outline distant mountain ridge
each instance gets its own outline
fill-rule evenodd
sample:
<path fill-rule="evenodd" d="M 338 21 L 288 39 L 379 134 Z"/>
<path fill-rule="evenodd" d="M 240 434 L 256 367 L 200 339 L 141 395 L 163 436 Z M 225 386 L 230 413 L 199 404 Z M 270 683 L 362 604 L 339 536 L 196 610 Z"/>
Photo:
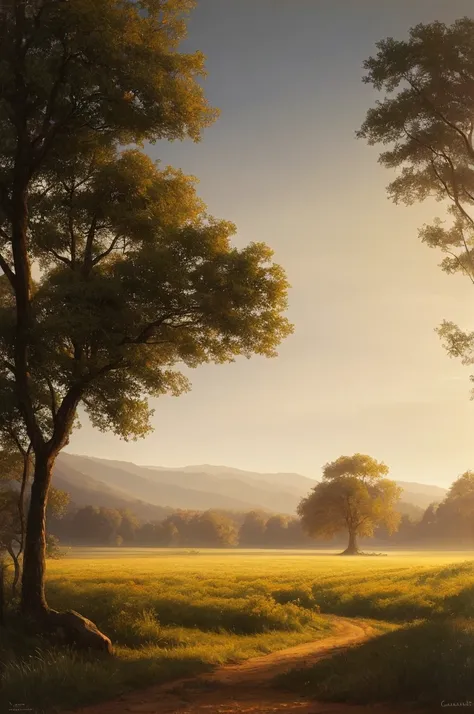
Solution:
<path fill-rule="evenodd" d="M 425 508 L 431 503 L 435 502 L 437 503 L 442 501 L 445 497 L 447 493 L 447 489 L 433 485 L 422 484 L 414 482 L 397 481 L 397 485 L 403 489 L 402 496 L 402 500 L 406 500 L 415 505 Z"/>
<path fill-rule="evenodd" d="M 239 511 L 258 509 L 270 512 L 294 515 L 300 499 L 308 494 L 317 481 L 296 473 L 257 473 L 225 466 L 201 465 L 176 468 L 138 466 L 132 463 L 70 454 L 63 451 L 58 458 L 53 473 L 53 484 L 70 492 L 72 501 L 78 505 L 99 505 L 117 508 L 129 508 L 142 518 L 159 520 L 167 515 L 171 509 L 192 509 L 196 510 L 221 509 Z M 433 501 L 440 502 L 444 497 L 446 490 L 436 486 L 406 482 L 398 482 L 403 489 L 401 501 L 424 510 Z"/>

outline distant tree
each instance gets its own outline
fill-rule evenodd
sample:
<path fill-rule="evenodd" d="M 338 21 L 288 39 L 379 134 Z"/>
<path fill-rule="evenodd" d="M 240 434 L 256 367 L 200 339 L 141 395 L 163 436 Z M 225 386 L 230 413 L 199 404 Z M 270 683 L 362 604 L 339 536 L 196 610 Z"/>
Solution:
<path fill-rule="evenodd" d="M 235 546 L 238 541 L 238 532 L 235 524 L 227 515 L 210 510 L 201 514 L 196 520 L 196 539 L 195 544 L 201 547 L 224 547 Z"/>
<path fill-rule="evenodd" d="M 137 541 L 140 545 L 153 546 L 157 547 L 165 545 L 164 542 L 164 537 L 163 522 L 146 522 L 138 529 L 136 536 Z"/>
<path fill-rule="evenodd" d="M 103 544 L 116 545 L 117 543 L 118 532 L 122 522 L 122 516 L 118 510 L 104 507 L 87 506 L 78 510 L 75 514 L 71 525 L 71 529 L 74 539 L 80 541 L 99 545 Z"/>
<path fill-rule="evenodd" d="M 8 484 L 0 486 L 0 552 L 6 552 L 10 558 L 14 569 L 12 584 L 12 596 L 15 597 L 17 593 L 17 586 L 21 576 L 22 556 L 22 547 L 24 536 L 24 523 L 22 519 L 22 505 L 28 507 L 29 494 L 23 502 L 23 495 L 20 489 Z M 61 519 L 66 511 L 69 501 L 69 494 L 52 486 L 49 493 L 48 512 L 57 519 Z M 13 485 L 16 480 L 21 480 L 22 466 L 19 462 L 20 475 L 14 469 L 11 474 Z M 7 565 L 4 557 L 2 562 Z M 50 547 L 50 553 L 54 551 Z M 50 539 L 50 546 L 53 541 Z"/>
<path fill-rule="evenodd" d="M 304 527 L 311 536 L 319 535 L 330 538 L 345 530 L 349 536 L 348 546 L 343 554 L 352 555 L 359 553 L 357 541 L 359 536 L 372 536 L 377 525 L 385 524 L 391 533 L 397 528 L 401 515 L 394 509 L 402 491 L 393 481 L 384 478 L 388 473 L 388 468 L 384 463 L 378 462 L 370 456 L 356 454 L 352 456 L 342 456 L 335 461 L 324 465 L 322 482 L 317 484 L 309 495 L 300 502 L 298 509 Z"/>
<path fill-rule="evenodd" d="M 47 512 L 56 518 L 59 519 L 63 518 L 66 513 L 70 503 L 70 494 L 61 489 L 57 489 L 56 487 L 50 487 L 48 495 L 47 508 Z"/>
<path fill-rule="evenodd" d="M 265 528 L 265 533 L 264 535 L 266 546 L 275 548 L 287 546 L 289 541 L 288 530 L 289 517 L 279 514 L 277 514 L 270 517 L 267 521 Z"/>
<path fill-rule="evenodd" d="M 121 509 L 120 514 L 122 519 L 119 527 L 117 533 L 122 539 L 124 543 L 128 544 L 134 542 L 140 527 L 140 522 L 136 516 L 128 509 Z"/>
<path fill-rule="evenodd" d="M 124 439 L 145 435 L 150 427 L 148 397 L 182 393 L 189 385 L 177 366 L 231 362 L 239 355 L 275 355 L 278 344 L 292 331 L 284 315 L 288 285 L 283 270 L 273 263 L 271 250 L 259 242 L 238 250 L 231 245 L 232 224 L 211 218 L 195 194 L 192 180 L 171 169 L 161 169 L 133 147 L 165 139 L 198 138 L 216 115 L 205 100 L 199 80 L 203 73 L 203 55 L 179 53 L 191 0 L 148 0 L 139 3 L 116 0 L 75 0 L 71 2 L 15 2 L 0 14 L 0 72 L 2 89 L 0 107 L 0 267 L 3 272 L 0 289 L 0 348 L 3 377 L 13 389 L 34 455 L 34 470 L 25 542 L 21 608 L 43 627 L 50 615 L 44 589 L 46 535 L 44 525 L 51 471 L 58 453 L 68 443 L 80 403 L 98 429 L 109 428 Z"/>
<path fill-rule="evenodd" d="M 239 531 L 239 544 L 243 547 L 262 547 L 265 543 L 265 528 L 268 516 L 258 511 L 251 511 L 246 514 Z"/>
<path fill-rule="evenodd" d="M 210 510 L 205 512 L 193 511 L 178 511 L 167 518 L 162 525 L 162 534 L 164 545 L 177 545 L 189 547 L 199 546 L 204 547 L 218 547 L 235 545 L 237 541 L 237 527 L 229 517 L 221 513 Z"/>
<path fill-rule="evenodd" d="M 389 196 L 397 203 L 410 204 L 433 197 L 449 207 L 446 220 L 437 219 L 420 229 L 420 237 L 428 246 L 440 250 L 445 256 L 439 266 L 447 273 L 462 273 L 474 283 L 474 120 L 474 20 L 466 17 L 448 25 L 438 22 L 417 25 L 411 29 L 408 40 L 400 41 L 388 38 L 377 43 L 378 53 L 365 62 L 366 75 L 364 80 L 384 95 L 368 113 L 358 135 L 372 145 L 380 144 L 387 147 L 380 156 L 379 163 L 390 169 L 398 169 L 398 174 L 388 187 Z M 474 365 L 474 332 L 462 330 L 452 322 L 444 321 L 438 331 L 450 356 L 460 358 L 465 365 Z"/>
<path fill-rule="evenodd" d="M 163 545 L 168 546 L 168 545 L 193 546 L 193 540 L 194 520 L 199 516 L 199 512 L 188 510 L 181 510 L 181 509 L 169 515 L 163 522 Z"/>
<path fill-rule="evenodd" d="M 444 533 L 459 538 L 472 540 L 474 536 L 474 471 L 466 471 L 456 480 L 452 484 L 445 499 L 439 506 L 437 510 L 436 515 L 440 530 Z"/>
<path fill-rule="evenodd" d="M 27 507 L 26 499 L 31 471 L 33 466 L 31 442 L 29 441 L 15 405 L 16 401 L 10 389 L 6 388 L 3 393 L 0 408 L 0 484 L 6 492 L 11 489 L 12 484 L 18 484 L 18 491 L 14 490 L 9 507 L 11 512 L 8 517 L 10 521 L 10 526 L 7 530 L 11 536 L 9 543 L 4 545 L 13 563 L 14 569 L 12 584 L 12 593 L 15 598 L 21 575 L 21 562 L 24 548 L 26 531 L 26 522 L 25 515 Z"/>
<path fill-rule="evenodd" d="M 137 537 L 139 545 L 155 545 L 157 539 L 155 533 L 156 526 L 160 526 L 160 523 L 145 522 L 140 528 L 138 532 Z"/>
<path fill-rule="evenodd" d="M 433 538 L 437 535 L 438 524 L 437 513 L 439 505 L 438 503 L 431 503 L 426 509 L 419 524 L 418 532 L 423 539 Z"/>
<path fill-rule="evenodd" d="M 417 539 L 417 534 L 419 522 L 414 520 L 407 514 L 402 514 L 399 526 L 397 533 L 397 541 L 403 543 L 409 543 Z"/>
<path fill-rule="evenodd" d="M 305 531 L 300 518 L 292 517 L 288 522 L 286 531 L 288 540 L 287 545 L 293 547 L 306 547 L 312 544 L 312 540 Z"/>
<path fill-rule="evenodd" d="M 176 524 L 166 519 L 161 525 L 161 540 L 159 545 L 168 546 L 176 546 L 180 544 L 180 533 Z"/>
<path fill-rule="evenodd" d="M 474 514 L 474 472 L 469 470 L 465 472 L 453 482 L 446 496 L 446 501 L 454 501 L 459 503 L 460 507 L 470 514 Z"/>
<path fill-rule="evenodd" d="M 19 513 L 18 504 L 18 491 L 12 488 L 7 488 L 3 487 L 0 491 L 0 555 L 3 568 L 7 567 L 6 553 L 10 557 L 14 570 L 12 585 L 12 595 L 15 596 L 17 587 L 21 574 L 21 555 L 20 550 L 22 539 L 22 526 Z"/>

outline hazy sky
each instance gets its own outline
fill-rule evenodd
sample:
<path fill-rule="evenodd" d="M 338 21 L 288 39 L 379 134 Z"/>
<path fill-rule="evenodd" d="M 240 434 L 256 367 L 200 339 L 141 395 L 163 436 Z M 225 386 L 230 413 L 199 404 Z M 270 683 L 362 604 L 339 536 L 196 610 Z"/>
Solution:
<path fill-rule="evenodd" d="M 223 113 L 199 144 L 160 144 L 152 149 L 153 156 L 199 177 L 199 191 L 213 215 L 234 221 L 238 225 L 237 245 L 263 240 L 273 247 L 292 284 L 289 316 L 295 324 L 295 334 L 282 345 L 277 360 L 256 358 L 222 366 L 206 366 L 192 371 L 193 391 L 179 398 L 165 397 L 155 401 L 154 433 L 145 440 L 126 443 L 109 434 L 98 433 L 86 424 L 73 436 L 68 451 L 147 464 L 176 466 L 194 463 L 224 464 L 261 471 L 295 471 L 318 478 L 322 464 L 343 454 L 363 451 L 387 462 L 394 478 L 447 485 L 465 469 L 474 468 L 474 403 L 469 401 L 469 370 L 447 357 L 433 329 L 445 318 L 454 320 L 464 327 L 474 328 L 474 293 L 469 281 L 444 275 L 437 266 L 441 257 L 418 242 L 417 228 L 443 210 L 437 203 L 408 209 L 390 204 L 384 192 L 391 175 L 377 164 L 377 152 L 353 137 L 376 95 L 361 82 L 363 60 L 373 52 L 375 42 L 388 35 L 402 37 L 413 24 L 437 19 L 449 22 L 472 11 L 471 0 L 200 0 L 189 24 L 187 47 L 201 50 L 208 56 L 207 96 Z"/>

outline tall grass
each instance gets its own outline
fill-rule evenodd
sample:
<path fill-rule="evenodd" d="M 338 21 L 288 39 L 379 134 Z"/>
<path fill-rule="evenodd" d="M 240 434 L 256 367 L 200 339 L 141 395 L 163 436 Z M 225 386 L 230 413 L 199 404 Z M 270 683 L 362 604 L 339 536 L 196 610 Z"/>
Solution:
<path fill-rule="evenodd" d="M 75 609 L 95 621 L 113 640 L 117 655 L 111 660 L 91 658 L 73 651 L 53 648 L 50 643 L 6 631 L 0 642 L 0 711 L 8 710 L 7 702 L 24 702 L 38 712 L 52 713 L 61 709 L 112 697 L 128 690 L 207 670 L 218 664 L 233 662 L 324 636 L 330 628 L 320 612 L 375 618 L 399 623 L 424 618 L 469 617 L 474 611 L 474 564 L 460 561 L 468 554 L 432 557 L 398 556 L 349 560 L 330 556 L 227 553 L 163 556 L 140 558 L 67 559 L 49 564 L 47 590 L 50 605 L 58 609 Z"/>
<path fill-rule="evenodd" d="M 462 701 L 474 703 L 474 620 L 462 618 L 415 622 L 336 655 L 330 659 L 321 661 L 313 667 L 285 674 L 276 680 L 277 685 L 313 699 L 332 701 L 345 701 L 365 704 L 389 701 L 408 703 L 429 707 L 433 711 L 442 706 L 461 706 Z"/>

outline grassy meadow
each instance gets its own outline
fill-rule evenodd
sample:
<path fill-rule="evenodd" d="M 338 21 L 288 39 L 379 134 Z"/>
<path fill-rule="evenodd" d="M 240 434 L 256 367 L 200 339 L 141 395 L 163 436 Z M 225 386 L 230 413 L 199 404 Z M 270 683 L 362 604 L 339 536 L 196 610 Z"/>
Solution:
<path fill-rule="evenodd" d="M 75 609 L 94 621 L 113 641 L 117 651 L 114 659 L 94 659 L 35 640 L 4 637 L 0 643 L 0 711 L 7 702 L 25 702 L 37 712 L 51 712 L 112 697 L 128 690 L 209 670 L 222 663 L 233 662 L 325 636 L 330 630 L 325 613 L 370 619 L 379 623 L 379 636 L 312 669 L 282 677 L 277 684 L 322 698 L 364 701 L 402 699 L 424 702 L 447 698 L 456 691 L 457 698 L 474 694 L 474 613 L 474 553 L 465 552 L 393 552 L 384 557 L 342 558 L 330 552 L 292 551 L 176 551 L 153 549 L 77 549 L 72 549 L 64 560 L 49 561 L 47 590 L 50 606 L 59 609 Z M 436 687 L 426 686 L 435 672 Z"/>

